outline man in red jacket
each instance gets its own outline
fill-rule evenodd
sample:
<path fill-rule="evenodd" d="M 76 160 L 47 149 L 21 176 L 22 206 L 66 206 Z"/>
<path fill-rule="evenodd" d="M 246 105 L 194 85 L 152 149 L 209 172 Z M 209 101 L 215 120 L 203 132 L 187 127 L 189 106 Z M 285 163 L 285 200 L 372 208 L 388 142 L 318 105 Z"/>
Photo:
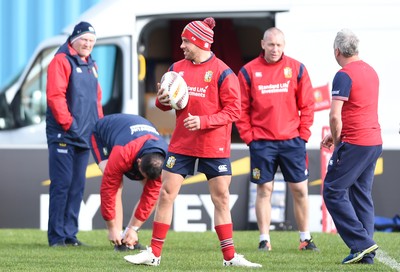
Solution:
<path fill-rule="evenodd" d="M 49 246 L 81 246 L 82 244 L 77 238 L 79 212 L 84 193 L 86 169 L 90 154 L 90 135 L 97 120 L 103 117 L 103 113 L 101 101 L 102 94 L 98 79 L 97 65 L 90 55 L 96 42 L 96 34 L 92 25 L 86 22 L 81 22 L 75 26 L 72 34 L 58 50 L 49 66 L 46 92 L 47 100 L 46 123 L 46 132 L 49 154 L 49 174 L 51 182 L 49 190 L 50 201 L 49 206 L 48 237 Z"/>
<path fill-rule="evenodd" d="M 203 21 L 194 21 L 188 24 L 183 30 L 181 48 L 184 54 L 184 59 L 173 64 L 169 70 L 179 73 L 185 80 L 188 86 L 190 96 L 188 104 L 184 109 L 176 111 L 176 127 L 172 135 L 162 174 L 163 183 L 156 211 L 151 244 L 147 250 L 135 255 L 125 256 L 126 260 L 131 263 L 158 266 L 160 262 L 162 248 L 172 220 L 173 203 L 178 194 L 185 177 L 194 174 L 195 164 L 198 160 L 198 171 L 206 175 L 212 200 L 215 207 L 214 219 L 215 223 L 215 230 L 219 238 L 224 260 L 222 265 L 229 266 L 262 267 L 261 265 L 250 262 L 235 252 L 232 236 L 233 229 L 229 205 L 229 187 L 231 180 L 230 148 L 232 123 L 240 117 L 240 92 L 238 80 L 233 71 L 210 51 L 213 38 L 215 22 L 213 18 L 207 18 Z M 162 110 L 171 110 L 168 96 L 163 94 L 164 89 L 159 89 L 156 106 Z"/>
<path fill-rule="evenodd" d="M 308 173 L 306 161 L 306 143 L 311 135 L 310 128 L 313 122 L 314 110 L 314 101 L 311 82 L 307 70 L 303 64 L 285 55 L 284 50 L 285 43 L 284 34 L 278 28 L 269 28 L 264 34 L 261 44 L 263 51 L 259 56 L 242 67 L 238 75 L 241 89 L 242 101 L 242 114 L 236 125 L 242 139 L 250 147 L 251 167 L 251 182 L 257 184 L 256 209 L 257 221 L 260 233 L 259 250 L 271 251 L 271 240 L 269 235 L 271 216 L 271 198 L 275 173 L 279 167 L 293 195 L 295 216 L 300 235 L 300 250 L 317 250 L 309 231 L 308 206 Z"/>

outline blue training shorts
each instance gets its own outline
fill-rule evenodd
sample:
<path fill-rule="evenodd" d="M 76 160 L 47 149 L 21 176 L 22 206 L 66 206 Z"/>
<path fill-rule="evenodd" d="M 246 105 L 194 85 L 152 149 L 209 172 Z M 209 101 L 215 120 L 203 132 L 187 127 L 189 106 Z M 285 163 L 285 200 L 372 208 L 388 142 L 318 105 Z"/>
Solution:
<path fill-rule="evenodd" d="M 163 169 L 170 172 L 180 174 L 183 176 L 189 175 L 193 175 L 195 172 L 196 160 L 198 160 L 197 171 L 203 173 L 207 176 L 207 179 L 218 176 L 230 175 L 232 174 L 231 167 L 230 158 L 200 158 L 189 156 L 168 152 L 166 159 L 164 163 Z"/>
<path fill-rule="evenodd" d="M 258 184 L 261 184 L 272 181 L 279 166 L 285 181 L 297 183 L 308 179 L 308 171 L 306 147 L 306 142 L 299 137 L 288 140 L 268 141 L 264 140 L 256 141 L 252 141 L 250 144 L 251 170 L 251 182 Z"/>

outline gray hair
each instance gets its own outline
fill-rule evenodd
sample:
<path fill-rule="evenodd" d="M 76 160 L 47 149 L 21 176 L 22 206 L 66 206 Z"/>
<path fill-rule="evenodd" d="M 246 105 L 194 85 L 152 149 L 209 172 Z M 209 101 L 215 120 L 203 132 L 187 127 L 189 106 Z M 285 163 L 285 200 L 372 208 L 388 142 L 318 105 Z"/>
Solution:
<path fill-rule="evenodd" d="M 351 30 L 347 29 L 342 29 L 342 30 L 338 32 L 336 37 L 334 41 L 334 49 L 338 49 L 343 56 L 346 57 L 351 57 L 359 54 L 358 49 L 359 40 L 357 37 Z"/>

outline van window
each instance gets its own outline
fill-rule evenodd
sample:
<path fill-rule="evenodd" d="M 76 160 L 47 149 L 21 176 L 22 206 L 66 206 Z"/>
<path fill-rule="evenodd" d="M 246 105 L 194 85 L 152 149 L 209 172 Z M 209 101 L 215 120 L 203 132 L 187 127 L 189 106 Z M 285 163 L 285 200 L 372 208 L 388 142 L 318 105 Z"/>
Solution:
<path fill-rule="evenodd" d="M 105 114 L 116 113 L 121 111 L 122 99 L 122 54 L 120 49 L 115 45 L 96 45 L 93 50 L 92 55 L 93 59 L 96 61 L 98 68 L 99 82 L 102 89 L 102 101 L 103 109 Z"/>
<path fill-rule="evenodd" d="M 21 127 L 33 124 L 39 124 L 45 119 L 46 107 L 46 93 L 47 71 L 49 65 L 58 48 L 52 48 L 44 49 L 38 56 L 31 68 L 23 84 L 20 92 L 13 101 L 15 109 L 20 111 L 15 111 L 16 126 Z M 19 103 L 21 107 L 18 107 Z M 19 98 L 20 95 L 20 102 Z"/>
<path fill-rule="evenodd" d="M 5 98 L 0 100 L 4 105 L 4 110 L 0 111 L 0 130 L 5 129 L 10 129 L 38 124 L 46 120 L 46 96 L 47 70 L 50 63 L 59 47 L 52 47 L 44 50 L 37 57 L 25 79 L 21 89 L 15 96 L 11 105 L 7 104 Z M 96 45 L 91 54 L 96 61 L 98 66 L 99 81 L 103 91 L 102 98 L 103 109 L 105 114 L 120 112 L 122 107 L 122 79 L 121 81 L 122 73 L 122 54 L 120 49 L 115 45 Z"/>

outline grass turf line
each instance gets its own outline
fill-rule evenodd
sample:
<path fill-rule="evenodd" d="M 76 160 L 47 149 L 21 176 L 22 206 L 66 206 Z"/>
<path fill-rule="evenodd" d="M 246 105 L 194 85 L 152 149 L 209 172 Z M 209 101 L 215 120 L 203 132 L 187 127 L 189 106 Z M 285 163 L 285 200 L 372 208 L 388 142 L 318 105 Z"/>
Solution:
<path fill-rule="evenodd" d="M 219 243 L 215 232 L 208 231 L 203 233 L 169 231 L 164 248 L 160 267 L 134 266 L 124 261 L 123 256 L 138 252 L 114 252 L 113 247 L 107 240 L 107 230 L 82 231 L 78 234 L 78 238 L 90 246 L 84 247 L 50 248 L 47 244 L 46 232 L 32 229 L 0 229 L 0 271 L 134 271 L 217 271 L 226 270 L 245 271 L 249 268 L 223 268 L 222 263 L 222 255 L 219 248 Z M 261 252 L 257 250 L 258 242 L 258 231 L 234 231 L 235 250 L 251 261 L 260 263 L 264 266 L 258 271 L 277 271 L 281 272 L 290 271 L 397 271 L 375 258 L 375 265 L 367 265 L 355 264 L 345 265 L 341 264 L 342 259 L 349 254 L 349 250 L 338 235 L 322 233 L 313 233 L 314 240 L 321 252 L 298 251 L 298 232 L 272 231 L 271 235 L 273 250 L 269 252 Z M 400 263 L 400 235 L 396 233 L 386 233 L 378 232 L 374 235 L 376 241 L 382 251 L 396 261 Z M 151 230 L 141 230 L 140 235 L 140 243 L 149 244 L 151 236 Z"/>

